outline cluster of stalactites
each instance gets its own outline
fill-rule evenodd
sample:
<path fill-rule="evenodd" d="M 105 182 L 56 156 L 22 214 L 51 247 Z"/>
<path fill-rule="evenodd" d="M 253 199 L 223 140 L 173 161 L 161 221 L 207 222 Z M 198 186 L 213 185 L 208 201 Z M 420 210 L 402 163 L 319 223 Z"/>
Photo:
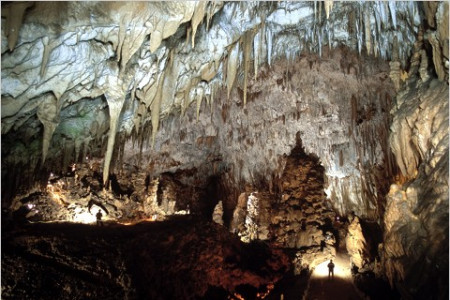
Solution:
<path fill-rule="evenodd" d="M 396 58 L 406 65 L 415 31 L 420 22 L 418 5 L 414 2 L 379 1 L 375 2 L 341 3 L 315 1 L 310 3 L 235 3 L 218 4 L 214 2 L 198 2 L 186 4 L 184 9 L 177 12 L 178 16 L 172 19 L 156 16 L 142 3 L 130 4 L 134 8 L 128 11 L 125 4 L 115 10 L 119 10 L 118 33 L 110 41 L 116 54 L 117 64 L 106 71 L 107 78 L 97 81 L 106 96 L 111 118 L 108 144 L 106 152 L 104 181 L 107 181 L 112 150 L 115 145 L 115 136 L 120 128 L 128 128 L 126 135 L 140 135 L 143 127 L 148 121 L 152 127 L 150 138 L 152 147 L 155 142 L 161 116 L 166 115 L 175 109 L 180 109 L 183 114 L 192 102 L 196 102 L 197 118 L 204 98 L 212 106 L 217 89 L 227 86 L 229 97 L 237 80 L 243 77 L 244 105 L 246 105 L 249 74 L 253 73 L 256 79 L 260 64 L 272 64 L 274 59 L 285 57 L 292 62 L 304 49 L 321 54 L 323 45 L 334 47 L 340 43 L 339 32 L 345 22 L 351 46 L 361 53 L 365 47 L 367 54 L 389 59 Z M 38 116 L 44 125 L 43 161 L 47 155 L 51 137 L 58 120 L 57 115 L 44 116 Z M 127 97 L 139 103 L 133 106 L 132 126 L 121 126 L 119 117 Z M 52 50 L 59 45 L 47 38 L 43 40 L 44 48 L 40 73 L 43 80 L 47 75 L 47 66 Z M 177 30 L 186 30 L 186 43 L 176 43 L 171 47 L 164 41 L 176 34 Z M 292 41 L 292 32 L 298 32 L 293 46 L 280 50 L 277 45 L 283 45 L 282 36 L 290 35 L 288 42 Z M 291 23 L 279 25 L 285 21 L 273 17 L 280 9 L 290 16 Z M 58 115 L 62 106 L 60 93 L 56 93 L 58 98 L 51 103 L 55 108 L 48 110 Z M 203 38 L 213 45 L 214 51 L 198 45 Z M 222 16 L 212 19 L 223 4 L 222 15 L 229 14 L 229 19 Z M 10 35 L 10 49 L 15 47 L 14 36 Z M 198 56 L 205 57 L 199 66 L 195 61 Z M 229 23 L 233 20 L 233 25 L 240 24 L 241 28 L 231 28 Z M 176 9 L 178 4 L 172 3 L 166 9 Z M 190 26 L 182 27 L 185 22 L 190 22 Z M 226 35 L 218 34 L 221 29 Z M 310 13 L 304 16 L 305 9 Z M 143 65 L 148 68 L 139 70 Z M 397 43 L 393 42 L 396 36 Z"/>

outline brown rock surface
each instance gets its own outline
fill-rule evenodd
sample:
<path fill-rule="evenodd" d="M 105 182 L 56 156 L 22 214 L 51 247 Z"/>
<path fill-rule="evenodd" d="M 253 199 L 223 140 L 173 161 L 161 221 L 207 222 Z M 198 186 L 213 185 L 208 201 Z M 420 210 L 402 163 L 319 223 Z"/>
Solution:
<path fill-rule="evenodd" d="M 9 299 L 27 298 L 36 299 L 93 299 L 201 299 L 214 291 L 225 297 L 237 292 L 255 297 L 258 290 L 265 293 L 268 285 L 277 282 L 288 269 L 289 262 L 285 255 L 262 244 L 244 244 L 228 232 L 224 227 L 211 222 L 202 221 L 183 216 L 162 222 L 146 222 L 131 226 L 108 224 L 103 227 L 66 223 L 54 224 L 34 224 L 14 229 L 9 227 L 2 235 L 2 298 Z"/>

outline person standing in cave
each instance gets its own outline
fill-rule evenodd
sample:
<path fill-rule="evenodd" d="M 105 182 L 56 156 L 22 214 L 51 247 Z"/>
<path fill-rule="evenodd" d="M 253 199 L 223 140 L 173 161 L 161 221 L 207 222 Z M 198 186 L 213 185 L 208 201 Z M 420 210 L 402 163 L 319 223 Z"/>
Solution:
<path fill-rule="evenodd" d="M 332 260 L 330 258 L 330 263 L 327 265 L 329 270 L 328 277 L 328 278 L 332 277 L 330 278 L 334 278 L 334 268 L 335 266 Z"/>
<path fill-rule="evenodd" d="M 98 226 L 103 226 L 102 217 L 103 216 L 101 210 L 99 209 L 96 215 L 97 223 Z"/>

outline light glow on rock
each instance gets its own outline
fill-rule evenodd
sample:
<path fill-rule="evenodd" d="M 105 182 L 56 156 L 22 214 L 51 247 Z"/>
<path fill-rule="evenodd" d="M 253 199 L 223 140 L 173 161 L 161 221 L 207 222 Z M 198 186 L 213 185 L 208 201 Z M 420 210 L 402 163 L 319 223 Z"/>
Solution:
<path fill-rule="evenodd" d="M 77 223 L 81 223 L 88 224 L 96 222 L 96 217 L 92 214 L 87 211 L 82 210 L 78 212 L 74 215 L 73 221 Z"/>
<path fill-rule="evenodd" d="M 350 263 L 348 259 L 345 259 L 338 257 L 332 260 L 335 266 L 334 269 L 334 276 L 337 277 L 345 279 L 351 279 L 351 276 Z M 320 278 L 328 277 L 328 264 L 331 260 L 326 260 L 315 267 L 313 272 L 311 277 Z"/>

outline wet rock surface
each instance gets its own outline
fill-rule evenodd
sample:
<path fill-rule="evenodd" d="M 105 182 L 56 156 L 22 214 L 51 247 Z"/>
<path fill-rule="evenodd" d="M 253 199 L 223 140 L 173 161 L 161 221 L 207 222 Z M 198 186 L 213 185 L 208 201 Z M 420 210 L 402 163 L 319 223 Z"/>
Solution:
<path fill-rule="evenodd" d="M 131 226 L 125 226 L 108 222 L 103 226 L 63 223 L 39 224 L 30 224 L 16 227 L 12 224 L 4 224 L 2 238 L 2 298 L 7 299 L 100 299 L 201 299 L 208 294 L 227 296 L 238 292 L 255 296 L 258 291 L 266 293 L 268 285 L 278 281 L 289 268 L 289 260 L 280 250 L 272 249 L 261 243 L 244 244 L 220 225 L 184 216 L 179 216 L 163 222 L 146 222 Z"/>

